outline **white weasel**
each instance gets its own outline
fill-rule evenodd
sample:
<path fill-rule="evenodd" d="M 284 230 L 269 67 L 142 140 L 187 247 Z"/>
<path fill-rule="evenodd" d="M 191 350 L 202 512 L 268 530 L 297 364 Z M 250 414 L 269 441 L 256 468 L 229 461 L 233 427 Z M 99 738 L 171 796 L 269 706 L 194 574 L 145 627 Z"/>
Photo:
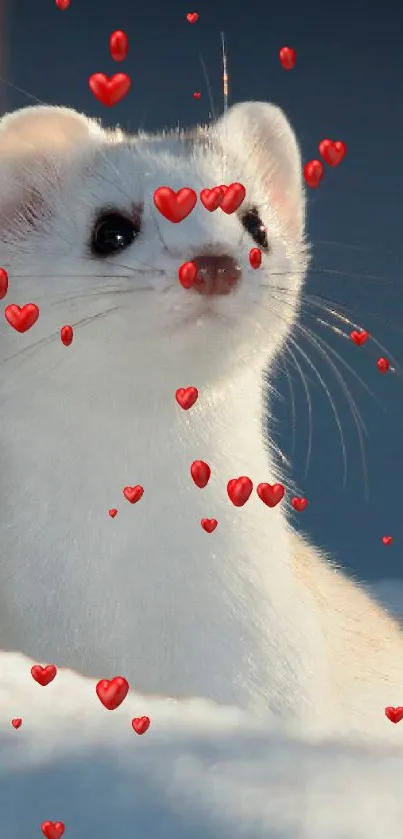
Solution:
<path fill-rule="evenodd" d="M 269 510 L 254 492 L 244 508 L 233 507 L 226 493 L 227 481 L 245 474 L 256 484 L 281 480 L 262 431 L 262 382 L 298 316 L 299 300 L 308 262 L 304 234 L 305 209 L 300 155 L 294 134 L 281 110 L 269 104 L 253 102 L 233 106 L 215 125 L 188 133 L 130 137 L 102 130 L 98 124 L 68 109 L 35 106 L 5 117 L 0 124 L 0 260 L 11 280 L 5 304 L 36 302 L 41 317 L 30 331 L 19 335 L 4 320 L 0 327 L 1 495 L 0 646 L 95 677 L 125 676 L 140 692 L 177 697 L 197 696 L 262 713 L 268 710 L 311 727 L 379 733 L 395 728 L 384 717 L 384 706 L 403 704 L 403 637 L 396 623 L 287 523 L 288 500 Z M 246 186 L 246 200 L 237 214 L 209 213 L 200 202 L 180 225 L 166 220 L 154 207 L 153 194 L 158 186 L 204 188 L 239 181 Z M 197 260 L 206 284 L 185 291 L 177 281 L 178 266 L 191 259 Z M 213 472 L 207 488 L 199 490 L 188 473 L 194 459 L 207 460 Z M 174 401 L 177 387 L 197 386 L 199 401 L 187 412 Z M 145 496 L 133 507 L 122 496 L 124 486 L 142 484 Z M 74 344 L 66 349 L 58 337 L 63 323 L 75 326 Z M 247 255 L 253 246 L 264 248 L 261 269 L 252 270 Z M 199 523 L 205 517 L 219 520 L 215 533 L 205 534 Z M 120 509 L 114 520 L 107 515 L 111 506 Z"/>

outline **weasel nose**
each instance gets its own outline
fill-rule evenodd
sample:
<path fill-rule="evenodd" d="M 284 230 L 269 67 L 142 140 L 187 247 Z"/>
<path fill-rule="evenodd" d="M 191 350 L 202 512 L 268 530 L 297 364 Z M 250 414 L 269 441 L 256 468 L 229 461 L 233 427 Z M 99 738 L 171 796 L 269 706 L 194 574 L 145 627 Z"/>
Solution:
<path fill-rule="evenodd" d="M 197 277 L 192 287 L 199 293 L 203 295 L 222 295 L 230 293 L 237 285 L 241 276 L 241 268 L 233 258 L 226 255 L 201 255 L 191 259 L 197 268 Z"/>

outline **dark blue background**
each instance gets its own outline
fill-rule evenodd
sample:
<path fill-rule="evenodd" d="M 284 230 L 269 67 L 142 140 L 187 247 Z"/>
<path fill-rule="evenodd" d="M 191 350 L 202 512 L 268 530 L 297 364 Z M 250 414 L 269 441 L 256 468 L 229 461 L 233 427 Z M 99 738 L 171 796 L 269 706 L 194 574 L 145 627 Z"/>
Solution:
<path fill-rule="evenodd" d="M 370 332 L 402 363 L 402 267 L 403 246 L 401 200 L 403 189 L 402 142 L 403 138 L 402 71 L 403 7 L 398 3 L 383 5 L 372 0 L 340 0 L 336 3 L 290 0 L 285 4 L 217 2 L 185 2 L 158 0 L 142 5 L 131 0 L 73 0 L 67 12 L 58 11 L 53 0 L 12 0 L 5 10 L 2 107 L 10 110 L 32 103 L 28 95 L 48 103 L 69 105 L 111 123 L 120 122 L 126 130 L 158 128 L 207 120 L 211 111 L 200 55 L 206 67 L 217 111 L 222 109 L 220 31 L 227 35 L 232 101 L 252 99 L 272 100 L 283 107 L 293 123 L 302 146 L 305 161 L 317 156 L 318 142 L 325 137 L 346 141 L 349 153 L 338 169 L 327 168 L 323 184 L 309 195 L 309 233 L 314 245 L 314 259 L 306 291 L 331 302 Z M 292 477 L 309 500 L 308 509 L 294 518 L 317 542 L 330 550 L 347 568 L 363 578 L 403 577 L 400 545 L 402 532 L 401 475 L 403 460 L 403 379 L 396 374 L 380 375 L 375 364 L 380 354 L 372 341 L 360 348 L 318 325 L 312 315 L 321 311 L 311 307 L 303 322 L 330 343 L 375 394 L 374 398 L 338 363 L 367 426 L 368 493 L 365 486 L 357 434 L 345 397 L 331 369 L 305 341 L 301 342 L 333 395 L 344 431 L 348 470 L 344 486 L 341 447 L 331 409 L 309 365 L 302 360 L 313 402 L 313 445 L 309 472 L 304 476 L 308 437 L 308 412 L 301 382 L 290 366 L 298 413 L 296 417 Z M 110 74 L 124 70 L 132 76 L 132 89 L 127 99 L 112 109 L 104 108 L 89 92 L 87 78 L 96 70 Z M 277 383 L 284 397 L 276 403 L 277 437 L 286 454 L 292 454 L 292 419 L 287 378 L 280 371 Z M 118 65 L 109 57 L 108 40 L 113 29 L 125 29 L 132 44 L 127 62 Z M 285 44 L 295 47 L 298 56 L 295 70 L 286 73 L 279 64 L 278 51 Z M 187 24 L 185 14 L 197 10 L 201 17 L 194 26 Z M 394 536 L 394 545 L 385 548 L 380 540 L 385 533 Z M 202 92 L 201 100 L 193 100 L 194 89 Z"/>

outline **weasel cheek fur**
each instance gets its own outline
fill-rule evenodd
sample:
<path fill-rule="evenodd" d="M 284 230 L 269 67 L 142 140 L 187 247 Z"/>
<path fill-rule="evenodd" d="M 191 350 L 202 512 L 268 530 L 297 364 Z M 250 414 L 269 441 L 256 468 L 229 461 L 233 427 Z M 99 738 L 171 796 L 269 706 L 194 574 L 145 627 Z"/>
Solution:
<path fill-rule="evenodd" d="M 41 316 L 33 329 L 21 336 L 3 322 L 0 328 L 1 489 L 0 646 L 92 676 L 123 674 L 139 691 L 180 697 L 195 695 L 264 713 L 269 710 L 314 729 L 384 733 L 384 706 L 401 703 L 403 642 L 399 628 L 385 613 L 289 526 L 286 501 L 269 510 L 254 493 L 242 509 L 232 506 L 225 491 L 229 479 L 247 474 L 255 484 L 282 480 L 270 453 L 270 414 L 263 412 L 263 372 L 271 367 L 297 317 L 301 287 L 308 263 L 304 234 L 305 206 L 298 145 L 284 114 L 272 105 L 251 102 L 235 106 L 215 125 L 190 133 L 131 138 L 102 130 L 97 124 L 66 108 L 28 108 L 0 122 L 0 236 L 2 263 L 11 277 L 7 303 L 37 302 Z M 203 188 L 238 181 L 246 186 L 248 207 L 259 214 L 270 244 L 257 271 L 249 267 L 248 252 L 256 244 L 237 215 L 209 214 L 199 203 L 183 224 L 171 224 L 157 214 L 151 192 L 158 186 Z M 178 266 L 192 258 L 238 264 L 241 277 L 229 294 L 184 291 L 177 280 Z M 103 212 L 112 224 L 105 239 L 116 252 L 101 256 L 90 250 L 92 226 Z M 189 478 L 190 463 L 199 458 L 209 462 L 212 472 L 208 486 L 200 491 Z M 199 387 L 199 401 L 187 412 L 175 402 L 175 390 L 188 386 Z M 144 496 L 133 506 L 123 496 L 124 486 L 144 486 Z M 74 342 L 67 350 L 59 340 L 63 323 L 74 325 Z M 209 535 L 199 525 L 202 518 L 217 518 L 218 527 Z M 209 280 L 217 293 L 223 284 L 213 272 Z M 120 508 L 115 520 L 108 515 L 109 508 Z"/>

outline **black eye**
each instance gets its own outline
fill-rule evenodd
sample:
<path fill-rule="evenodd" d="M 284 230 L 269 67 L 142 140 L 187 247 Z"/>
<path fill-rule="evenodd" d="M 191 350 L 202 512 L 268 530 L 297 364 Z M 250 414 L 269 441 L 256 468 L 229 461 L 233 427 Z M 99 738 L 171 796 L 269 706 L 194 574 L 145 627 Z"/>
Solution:
<path fill-rule="evenodd" d="M 259 247 L 263 250 L 268 250 L 269 244 L 268 246 L 267 232 L 256 208 L 252 208 L 241 216 L 241 223 L 247 232 Z"/>
<path fill-rule="evenodd" d="M 117 212 L 110 212 L 102 214 L 97 220 L 92 233 L 91 242 L 91 252 L 99 257 L 112 255 L 123 250 L 133 243 L 140 232 L 141 227 L 140 216 L 134 220 Z"/>

